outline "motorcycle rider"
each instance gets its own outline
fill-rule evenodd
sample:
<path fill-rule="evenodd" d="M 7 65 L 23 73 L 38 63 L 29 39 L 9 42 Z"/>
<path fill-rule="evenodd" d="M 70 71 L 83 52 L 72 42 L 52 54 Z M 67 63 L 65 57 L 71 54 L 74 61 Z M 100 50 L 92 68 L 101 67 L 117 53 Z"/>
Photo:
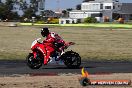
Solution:
<path fill-rule="evenodd" d="M 41 34 L 43 37 L 47 37 L 46 38 L 43 42 L 44 45 L 46 50 L 45 49 L 44 61 L 44 65 L 46 65 L 50 60 L 50 56 L 54 53 L 55 49 L 55 43 L 56 43 L 64 45 L 58 49 L 58 50 L 62 51 L 61 50 L 65 48 L 64 46 L 66 44 L 64 40 L 57 34 L 54 32 L 50 32 L 48 28 L 46 27 L 44 28 L 41 29 Z"/>

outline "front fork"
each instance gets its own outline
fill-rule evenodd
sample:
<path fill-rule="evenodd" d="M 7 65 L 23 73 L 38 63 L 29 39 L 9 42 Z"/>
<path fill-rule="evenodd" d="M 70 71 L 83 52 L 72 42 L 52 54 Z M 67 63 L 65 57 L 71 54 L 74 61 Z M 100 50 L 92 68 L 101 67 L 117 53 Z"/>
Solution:
<path fill-rule="evenodd" d="M 32 52 L 34 56 L 34 58 L 35 60 L 37 56 L 37 52 L 34 51 Z"/>

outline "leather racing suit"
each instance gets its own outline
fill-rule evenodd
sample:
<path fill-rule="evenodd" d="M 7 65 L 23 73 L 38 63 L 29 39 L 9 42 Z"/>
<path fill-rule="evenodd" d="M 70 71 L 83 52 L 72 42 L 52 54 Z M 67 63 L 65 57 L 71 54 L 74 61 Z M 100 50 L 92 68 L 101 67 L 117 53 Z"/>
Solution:
<path fill-rule="evenodd" d="M 55 49 L 55 47 L 54 43 L 60 43 L 65 45 L 66 44 L 64 40 L 57 34 L 53 32 L 50 32 L 46 37 L 46 38 L 43 42 L 45 49 L 44 62 L 45 66 L 47 64 L 50 59 L 50 56 L 54 53 Z M 60 52 L 63 48 L 64 50 L 64 46 L 61 47 L 57 50 L 60 50 Z"/>

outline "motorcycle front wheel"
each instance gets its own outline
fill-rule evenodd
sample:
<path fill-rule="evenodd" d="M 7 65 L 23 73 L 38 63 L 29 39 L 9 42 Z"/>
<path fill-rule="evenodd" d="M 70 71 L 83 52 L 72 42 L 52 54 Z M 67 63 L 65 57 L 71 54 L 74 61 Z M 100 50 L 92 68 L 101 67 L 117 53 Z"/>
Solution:
<path fill-rule="evenodd" d="M 36 59 L 34 59 L 34 55 L 31 53 L 27 56 L 26 61 L 27 65 L 32 69 L 38 69 L 42 66 L 42 62 L 40 60 Z"/>
<path fill-rule="evenodd" d="M 79 54 L 75 52 L 71 51 L 68 51 L 64 53 L 61 57 L 63 60 L 65 64 L 68 68 L 79 68 L 81 64 L 81 58 Z"/>

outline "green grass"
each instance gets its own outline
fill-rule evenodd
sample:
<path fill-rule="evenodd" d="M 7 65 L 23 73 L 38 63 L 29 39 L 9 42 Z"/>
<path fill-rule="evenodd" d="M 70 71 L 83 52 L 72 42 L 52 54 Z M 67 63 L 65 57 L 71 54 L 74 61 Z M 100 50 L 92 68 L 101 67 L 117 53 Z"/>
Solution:
<path fill-rule="evenodd" d="M 0 60 L 24 60 L 28 54 L 27 52 L 22 52 L 18 51 L 14 52 L 16 51 L 12 52 L 7 52 L 9 51 L 5 52 L 0 52 Z"/>
<path fill-rule="evenodd" d="M 130 24 L 123 24 L 109 23 L 89 23 L 87 24 L 35 24 L 33 25 L 40 26 L 52 26 L 65 27 L 85 27 L 98 28 L 120 28 L 131 29 L 132 27 L 132 25 Z M 31 23 L 20 23 L 20 25 L 22 25 L 26 26 L 27 25 L 28 26 L 33 24 Z"/>
<path fill-rule="evenodd" d="M 63 39 L 67 41 L 71 41 L 76 43 L 76 45 L 69 47 L 68 51 L 69 50 L 72 50 L 77 52 L 78 53 L 79 53 L 83 60 L 98 61 L 132 61 L 132 30 L 121 30 L 117 29 L 113 30 L 99 28 L 97 29 L 93 28 L 81 27 L 59 27 L 49 26 L 51 32 L 52 31 L 53 31 L 59 34 L 63 37 Z M 18 27 L 0 27 L 0 59 L 3 60 L 25 60 L 25 59 L 29 52 L 31 52 L 30 47 L 33 40 L 37 38 L 41 37 L 40 32 L 41 28 L 45 26 L 20 26 Z"/>
<path fill-rule="evenodd" d="M 18 25 L 27 26 L 33 26 L 31 25 L 40 26 L 46 26 L 44 25 L 51 26 L 59 26 L 59 24 L 41 24 L 33 23 L 35 24 L 29 23 L 21 23 Z"/>

